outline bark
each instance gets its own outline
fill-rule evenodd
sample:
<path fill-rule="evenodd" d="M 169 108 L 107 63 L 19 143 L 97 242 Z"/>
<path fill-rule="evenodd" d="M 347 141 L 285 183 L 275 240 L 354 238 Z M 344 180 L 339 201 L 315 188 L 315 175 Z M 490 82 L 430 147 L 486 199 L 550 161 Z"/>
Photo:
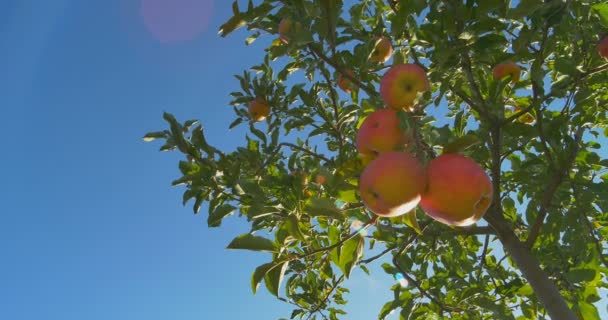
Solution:
<path fill-rule="evenodd" d="M 539 262 L 527 247 L 517 237 L 504 217 L 495 211 L 487 212 L 485 219 L 496 231 L 503 245 L 505 250 L 511 257 L 531 286 L 539 299 L 552 319 L 561 320 L 574 320 L 578 319 L 562 297 L 556 285 L 541 268 Z"/>

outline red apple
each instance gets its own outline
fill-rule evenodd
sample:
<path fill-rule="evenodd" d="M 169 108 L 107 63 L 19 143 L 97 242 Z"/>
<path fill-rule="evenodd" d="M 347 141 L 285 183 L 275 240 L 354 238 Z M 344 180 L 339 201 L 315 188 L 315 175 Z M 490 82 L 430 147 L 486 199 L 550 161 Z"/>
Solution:
<path fill-rule="evenodd" d="M 607 60 L 608 60 L 608 36 L 604 36 L 599 42 L 597 46 L 597 51 L 600 56 Z"/>
<path fill-rule="evenodd" d="M 353 85 L 351 81 L 346 77 L 344 77 L 340 72 L 337 79 L 337 84 L 339 88 L 348 93 L 352 92 L 353 86 Z M 345 70 L 345 71 L 349 76 L 354 77 L 354 72 L 350 69 Z"/>
<path fill-rule="evenodd" d="M 402 215 L 412 210 L 417 206 L 426 187 L 426 176 L 424 168 L 418 159 L 407 153 L 403 152 L 387 152 L 381 154 L 368 165 L 361 174 L 359 185 L 359 189 L 362 200 L 369 210 L 382 217 L 392 217 Z"/>
<path fill-rule="evenodd" d="M 251 118 L 254 121 L 261 121 L 263 120 L 269 115 L 270 111 L 270 107 L 266 100 L 262 98 L 258 97 L 257 98 L 251 101 L 248 106 L 248 110 Z"/>
<path fill-rule="evenodd" d="M 428 216 L 444 224 L 455 226 L 465 226 L 473 224 L 481 218 L 489 207 L 492 201 L 493 189 L 491 180 L 484 170 L 473 160 L 458 154 L 443 154 L 430 162 L 427 168 L 428 189 L 422 196 L 420 204 Z"/>
<path fill-rule="evenodd" d="M 384 63 L 389 60 L 393 53 L 393 47 L 389 39 L 385 37 L 376 37 L 376 41 L 370 60 L 373 62 Z"/>
<path fill-rule="evenodd" d="M 408 111 L 412 111 L 415 100 L 419 92 L 424 92 L 430 90 L 430 85 L 425 72 L 423 68 L 415 64 L 400 64 L 392 67 L 385 73 L 381 81 L 380 88 L 381 97 L 386 105 L 390 108 L 397 110 L 404 109 Z"/>
<path fill-rule="evenodd" d="M 290 18 L 285 18 L 280 21 L 278 28 L 278 31 L 280 39 L 283 43 L 287 44 L 289 41 L 287 35 L 291 30 L 293 26 L 293 22 Z"/>
<path fill-rule="evenodd" d="M 408 137 L 404 131 L 400 128 L 400 122 L 397 115 L 397 111 L 390 109 L 380 109 L 369 114 L 362 124 L 357 133 L 356 142 L 357 149 L 359 153 L 365 156 L 375 157 L 379 153 L 398 150 L 404 146 L 408 141 Z"/>
<path fill-rule="evenodd" d="M 501 63 L 495 66 L 493 70 L 493 76 L 495 80 L 500 80 L 510 75 L 512 84 L 518 81 L 520 77 L 521 67 L 513 62 L 508 61 L 508 62 Z"/>

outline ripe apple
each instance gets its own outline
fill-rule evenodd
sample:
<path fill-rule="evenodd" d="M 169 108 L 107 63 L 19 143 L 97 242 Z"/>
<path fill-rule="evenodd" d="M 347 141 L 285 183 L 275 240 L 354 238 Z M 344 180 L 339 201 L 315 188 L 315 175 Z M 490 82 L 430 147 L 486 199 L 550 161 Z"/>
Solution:
<path fill-rule="evenodd" d="M 327 179 L 324 174 L 317 174 L 315 178 L 315 182 L 319 185 L 322 185 L 326 183 Z"/>
<path fill-rule="evenodd" d="M 339 88 L 340 88 L 347 93 L 349 93 L 352 91 L 353 87 L 352 83 L 349 79 L 345 77 L 340 73 L 339 74 L 337 80 L 337 84 Z M 345 72 L 352 77 L 354 77 L 354 72 L 350 69 L 346 69 Z"/>
<path fill-rule="evenodd" d="M 599 55 L 605 59 L 608 60 L 608 36 L 604 36 L 599 42 L 597 46 L 597 50 Z"/>
<path fill-rule="evenodd" d="M 371 56 L 369 60 L 373 62 L 384 63 L 389 60 L 393 53 L 393 48 L 391 43 L 389 39 L 385 37 L 377 37 L 374 48 Z"/>
<path fill-rule="evenodd" d="M 493 76 L 495 80 L 500 80 L 508 76 L 511 76 L 511 82 L 515 84 L 518 80 L 519 82 L 521 68 L 520 66 L 510 61 L 502 63 L 495 66 L 493 70 Z"/>
<path fill-rule="evenodd" d="M 270 111 L 270 107 L 268 103 L 265 99 L 258 97 L 257 98 L 251 101 L 248 106 L 248 109 L 251 119 L 257 122 L 263 120 L 269 115 Z"/>
<path fill-rule="evenodd" d="M 359 185 L 359 189 L 362 200 L 369 210 L 382 217 L 393 217 L 405 214 L 412 210 L 417 206 L 426 187 L 426 174 L 424 168 L 418 159 L 407 153 L 394 151 L 381 154 L 368 165 L 361 174 Z"/>
<path fill-rule="evenodd" d="M 428 91 L 430 87 L 426 74 L 423 68 L 415 64 L 400 64 L 392 67 L 385 73 L 381 81 L 380 88 L 380 93 L 384 102 L 388 107 L 396 110 L 405 109 L 412 112 L 414 102 L 418 93 Z"/>
<path fill-rule="evenodd" d="M 280 22 L 278 27 L 278 31 L 280 39 L 283 43 L 287 44 L 289 41 L 287 35 L 291 30 L 293 26 L 293 22 L 291 19 L 287 18 L 283 18 Z"/>
<path fill-rule="evenodd" d="M 397 115 L 397 111 L 386 108 L 377 110 L 368 115 L 357 132 L 356 141 L 357 151 L 364 156 L 374 157 L 380 153 L 390 151 L 396 151 L 403 147 L 408 141 L 408 135 L 400 127 L 400 122 Z"/>
<path fill-rule="evenodd" d="M 428 187 L 419 203 L 428 216 L 444 224 L 455 226 L 465 226 L 473 224 L 480 219 L 489 207 L 492 201 L 493 189 L 491 180 L 484 170 L 473 160 L 458 154 L 443 154 L 430 162 L 427 168 Z"/>

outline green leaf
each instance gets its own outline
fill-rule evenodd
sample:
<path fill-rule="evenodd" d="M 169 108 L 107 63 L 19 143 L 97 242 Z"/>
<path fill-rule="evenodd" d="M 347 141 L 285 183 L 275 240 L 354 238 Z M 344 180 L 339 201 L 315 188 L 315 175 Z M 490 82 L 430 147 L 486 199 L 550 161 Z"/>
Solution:
<path fill-rule="evenodd" d="M 575 283 L 581 282 L 592 281 L 596 276 L 597 271 L 592 269 L 573 269 L 575 270 L 571 270 L 565 275 L 568 280 Z"/>
<path fill-rule="evenodd" d="M 338 219 L 343 219 L 344 215 L 335 205 L 334 201 L 327 198 L 312 198 L 307 201 L 305 208 L 306 213 L 312 216 L 323 216 Z"/>
<path fill-rule="evenodd" d="M 417 208 L 415 208 L 403 216 L 405 224 L 412 228 L 420 235 L 422 235 L 422 231 L 419 225 L 416 214 L 417 210 Z"/>
<path fill-rule="evenodd" d="M 284 226 L 288 233 L 295 238 L 303 241 L 305 240 L 305 236 L 302 232 L 299 226 L 299 222 L 297 217 L 294 215 L 289 215 L 285 221 Z"/>
<path fill-rule="evenodd" d="M 223 218 L 233 213 L 236 209 L 237 208 L 233 206 L 228 204 L 224 204 L 218 207 L 210 213 L 207 222 L 209 227 L 219 227 Z"/>
<path fill-rule="evenodd" d="M 533 293 L 533 288 L 528 284 L 525 285 L 518 289 L 517 294 L 523 296 L 531 296 Z"/>
<path fill-rule="evenodd" d="M 244 15 L 239 12 L 238 6 L 238 2 L 234 0 L 233 5 L 233 12 L 234 16 L 230 18 L 227 22 L 221 25 L 219 29 L 219 33 L 221 37 L 225 37 L 232 32 L 246 25 L 247 21 L 244 19 Z"/>
<path fill-rule="evenodd" d="M 364 244 L 364 239 L 359 233 L 357 235 L 345 242 L 342 246 L 340 250 L 339 261 L 338 265 L 347 278 L 348 278 L 353 267 L 358 263 L 361 258 L 363 254 Z"/>
<path fill-rule="evenodd" d="M 608 2 L 603 2 L 605 3 L 600 3 L 596 4 L 591 7 L 592 11 L 599 17 L 602 24 L 605 28 L 608 28 Z"/>
<path fill-rule="evenodd" d="M 278 297 L 278 292 L 287 269 L 290 262 L 284 262 L 272 268 L 268 271 L 264 277 L 265 284 L 269 292 Z"/>
<path fill-rule="evenodd" d="M 167 135 L 165 131 L 162 131 L 158 132 L 151 132 L 144 135 L 143 140 L 143 141 L 148 142 L 152 141 L 156 139 L 162 138 L 166 138 Z"/>
<path fill-rule="evenodd" d="M 579 311 L 580 313 L 581 319 L 588 320 L 601 320 L 600 316 L 596 307 L 593 305 L 589 303 L 581 301 L 579 301 L 578 304 Z"/>
<path fill-rule="evenodd" d="M 269 270 L 278 265 L 272 262 L 268 263 L 266 263 L 257 267 L 253 273 L 252 276 L 251 281 L 251 285 L 254 295 L 257 291 L 258 286 L 259 288 L 259 284 Z"/>
<path fill-rule="evenodd" d="M 238 118 L 236 119 L 229 125 L 229 129 L 233 129 L 234 128 L 243 122 L 243 119 L 242 118 Z"/>
<path fill-rule="evenodd" d="M 261 237 L 250 234 L 242 234 L 232 240 L 230 244 L 227 247 L 227 249 L 240 249 L 256 251 L 262 251 L 275 252 L 277 251 L 277 247 L 274 242 L 266 238 Z"/>
<path fill-rule="evenodd" d="M 460 137 L 444 146 L 443 153 L 459 153 L 471 147 L 480 143 L 480 142 L 477 136 L 470 134 Z"/>

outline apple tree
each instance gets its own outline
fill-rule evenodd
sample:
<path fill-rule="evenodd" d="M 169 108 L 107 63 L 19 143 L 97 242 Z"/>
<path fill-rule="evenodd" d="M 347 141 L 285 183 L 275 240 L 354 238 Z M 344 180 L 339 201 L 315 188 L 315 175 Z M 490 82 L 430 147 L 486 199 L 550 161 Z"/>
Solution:
<path fill-rule="evenodd" d="M 404 319 L 600 319 L 597 307 L 601 290 L 608 287 L 608 159 L 602 145 L 607 140 L 608 60 L 608 3 L 595 0 L 352 0 L 252 0 L 233 3 L 233 16 L 219 29 L 222 37 L 241 27 L 248 29 L 247 45 L 261 37 L 269 38 L 263 60 L 236 76 L 231 102 L 235 120 L 227 127 L 243 129 L 243 145 L 229 152 L 213 146 L 197 120 L 179 121 L 171 114 L 164 114 L 168 129 L 146 134 L 143 140 L 163 139 L 162 151 L 177 150 L 185 157 L 178 163 L 181 174 L 172 184 L 184 187 L 183 204 L 192 203 L 195 214 L 206 202 L 208 227 L 220 227 L 223 219 L 234 214 L 250 222 L 250 233 L 237 235 L 227 248 L 270 252 L 267 264 L 252 267 L 251 286 L 254 294 L 261 284 L 281 301 L 294 305 L 291 319 L 348 319 L 341 307 L 348 302 L 347 279 L 356 267 L 368 272 L 371 264 L 380 264 L 384 272 L 407 279 L 410 287 L 392 286 L 393 299 L 377 309 L 380 320 L 395 310 Z M 468 164 L 452 163 L 426 183 L 399 173 L 398 164 L 382 166 L 370 176 L 384 179 L 374 197 L 399 196 L 413 190 L 424 198 L 435 182 L 448 186 L 438 192 L 447 217 L 440 223 L 428 215 L 433 211 L 415 204 L 388 215 L 364 199 L 361 175 L 382 153 L 363 154 L 357 136 L 366 118 L 378 110 L 394 108 L 402 140 L 386 147 L 394 137 L 387 133 L 374 143 L 415 157 L 423 168 L 444 155 L 461 155 L 488 178 L 488 199 L 470 223 L 459 223 L 450 216 L 468 195 L 465 190 L 481 190 L 482 180 L 468 179 Z M 406 80 L 386 80 L 392 69 Z"/>

